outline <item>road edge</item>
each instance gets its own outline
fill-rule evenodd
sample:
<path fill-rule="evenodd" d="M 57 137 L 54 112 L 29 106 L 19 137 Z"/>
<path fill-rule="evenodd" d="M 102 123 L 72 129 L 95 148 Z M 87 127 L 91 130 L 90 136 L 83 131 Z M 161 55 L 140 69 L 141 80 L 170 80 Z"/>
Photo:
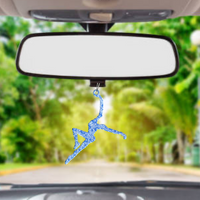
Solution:
<path fill-rule="evenodd" d="M 46 164 L 48 165 L 35 166 L 31 167 L 27 167 L 15 169 L 7 170 L 0 171 L 0 176 L 3 176 L 12 174 L 19 173 L 23 172 L 36 170 L 49 167 L 57 166 L 60 164 Z"/>
<path fill-rule="evenodd" d="M 182 173 L 190 175 L 200 176 L 200 168 L 197 168 L 193 167 L 195 168 L 184 166 L 185 167 L 181 166 L 171 166 L 163 165 L 151 164 L 147 164 L 131 163 L 130 163 L 125 164 L 131 167 L 140 167 L 146 169 L 152 169 L 165 170 L 169 171 L 174 172 Z M 121 163 L 122 165 L 126 163 Z"/>

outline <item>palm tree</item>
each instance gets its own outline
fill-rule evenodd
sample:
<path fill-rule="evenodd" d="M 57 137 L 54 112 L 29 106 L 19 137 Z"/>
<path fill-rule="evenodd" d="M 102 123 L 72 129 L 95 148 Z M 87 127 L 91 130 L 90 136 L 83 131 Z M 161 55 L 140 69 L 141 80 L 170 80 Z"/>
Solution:
<path fill-rule="evenodd" d="M 174 88 L 170 87 L 166 87 L 168 88 L 160 88 L 160 96 L 162 99 L 162 106 L 165 113 L 173 126 L 175 127 L 176 131 L 176 136 L 178 145 L 179 159 L 179 163 L 181 163 L 184 161 L 184 157 L 185 143 L 186 139 L 190 142 L 192 142 L 193 138 L 193 134 L 195 130 L 196 126 L 197 117 L 196 114 L 196 110 L 195 110 L 192 102 L 189 97 L 189 93 L 184 92 L 180 93 L 177 93 Z"/>
<path fill-rule="evenodd" d="M 154 131 L 157 127 L 166 125 L 168 120 L 166 116 L 163 112 L 162 108 L 159 107 L 158 103 L 154 103 L 157 101 L 154 97 L 154 91 L 153 87 L 146 87 L 141 89 L 141 86 L 135 87 L 131 86 L 123 89 L 115 96 L 115 101 L 113 101 L 113 117 L 116 116 L 114 122 L 118 121 L 119 126 L 120 125 L 119 129 L 127 134 L 129 139 L 126 144 L 129 152 L 137 151 L 140 155 L 141 159 L 149 162 L 150 156 L 155 158 L 155 154 L 153 150 L 152 151 L 153 156 L 150 155 L 148 149 L 153 149 L 154 145 L 149 142 L 147 146 L 144 143 L 144 136 L 148 133 Z M 160 147 L 162 145 L 160 141 L 159 143 Z M 159 162 L 163 162 L 162 158 Z M 163 155 L 160 156 L 163 157 Z"/>
<path fill-rule="evenodd" d="M 151 136 L 160 133 L 161 131 L 160 127 L 162 127 L 162 132 L 166 132 L 165 127 L 169 124 L 168 119 L 159 103 L 158 99 L 155 96 L 155 91 L 154 91 L 150 93 L 149 94 L 143 101 L 137 102 L 131 104 L 130 107 L 132 110 L 140 115 L 144 118 L 145 118 L 147 123 L 146 123 L 142 125 L 146 127 L 141 133 L 143 136 L 143 142 L 147 141 L 146 142 L 146 145 L 151 152 L 151 161 L 156 161 L 156 155 L 155 144 L 158 144 L 159 149 L 157 162 L 162 163 L 164 162 L 164 143 L 165 139 L 164 135 L 160 134 L 159 135 L 159 137 L 156 137 L 152 138 Z M 138 120 L 137 124 L 141 123 L 142 122 L 137 119 L 135 120 Z M 145 93 L 142 91 L 141 89 L 141 93 Z M 145 137 L 148 136 L 150 137 Z"/>
<path fill-rule="evenodd" d="M 192 142 L 193 135 L 196 124 L 196 118 L 195 111 L 193 105 L 191 100 L 190 102 L 189 94 L 183 93 L 178 93 L 171 87 L 158 87 L 158 89 L 154 91 L 154 94 L 149 98 L 153 98 L 145 102 L 135 104 L 131 105 L 134 110 L 144 114 L 154 121 L 157 126 L 162 126 L 170 124 L 175 128 L 176 132 L 176 137 L 178 146 L 179 158 L 179 163 L 182 163 L 184 160 L 184 154 L 185 144 L 186 138 L 190 142 Z"/>
<path fill-rule="evenodd" d="M 118 94 L 118 100 L 125 104 L 125 103 L 129 104 L 129 108 L 130 108 L 134 111 L 134 115 L 138 116 L 140 117 L 134 117 L 133 119 L 140 129 L 139 130 L 141 135 L 147 134 L 155 130 L 160 127 L 166 127 L 173 126 L 176 131 L 176 138 L 178 146 L 178 150 L 179 154 L 178 162 L 181 163 L 184 161 L 184 157 L 185 141 L 187 140 L 192 143 L 193 134 L 196 126 L 196 115 L 194 107 L 192 101 L 191 102 L 188 93 L 177 93 L 174 88 L 169 86 L 165 87 L 157 86 L 155 90 L 152 91 L 144 89 L 134 88 L 133 87 L 124 89 Z M 163 146 L 162 142 L 158 143 Z M 142 127 L 141 129 L 141 124 L 143 121 Z M 163 156 L 161 155 L 161 162 Z M 163 131 L 164 133 L 167 131 Z"/>

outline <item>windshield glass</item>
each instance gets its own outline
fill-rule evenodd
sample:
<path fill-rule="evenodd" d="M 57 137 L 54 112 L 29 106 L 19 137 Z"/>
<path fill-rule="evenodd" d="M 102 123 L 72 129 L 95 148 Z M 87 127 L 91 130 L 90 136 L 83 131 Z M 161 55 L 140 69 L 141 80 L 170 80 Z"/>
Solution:
<path fill-rule="evenodd" d="M 15 66 L 15 56 L 20 42 L 28 33 L 53 32 L 80 32 L 85 30 L 78 24 L 44 22 L 13 17 L 1 17 L 0 40 L 0 183 L 28 184 L 47 183 L 80 183 L 147 180 L 159 180 L 195 182 L 200 182 L 200 150 L 199 146 L 200 136 L 198 121 L 198 116 L 200 89 L 200 54 L 197 46 L 192 44 L 190 39 L 192 32 L 200 28 L 200 17 L 184 17 L 156 22 L 140 23 L 131 23 L 115 24 L 109 32 L 143 33 L 167 36 L 174 40 L 178 48 L 180 59 L 180 70 L 174 77 L 158 79 L 127 81 L 106 81 L 106 88 L 99 88 L 104 104 L 104 113 L 99 123 L 104 124 L 108 127 L 123 132 L 127 137 L 126 141 L 122 136 L 101 130 L 95 133 L 96 140 L 76 156 L 69 164 L 65 165 L 65 161 L 74 151 L 75 143 L 72 128 L 88 132 L 88 123 L 98 115 L 100 107 L 99 99 L 92 95 L 95 88 L 89 87 L 89 81 L 28 77 L 18 73 Z M 83 142 L 84 138 L 78 136 L 79 143 Z M 132 61 L 134 66 L 134 54 Z"/>

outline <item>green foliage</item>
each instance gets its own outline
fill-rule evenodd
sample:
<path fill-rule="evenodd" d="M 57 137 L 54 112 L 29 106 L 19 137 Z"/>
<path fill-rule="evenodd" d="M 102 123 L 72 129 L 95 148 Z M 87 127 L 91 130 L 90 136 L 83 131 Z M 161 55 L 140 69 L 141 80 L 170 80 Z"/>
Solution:
<path fill-rule="evenodd" d="M 190 98 L 190 94 L 187 92 L 181 93 L 177 93 L 174 88 L 170 87 L 168 88 L 162 88 L 160 89 L 163 105 L 164 110 L 170 121 L 176 130 L 181 130 L 187 135 L 189 140 L 192 141 L 193 136 L 195 128 L 196 128 L 196 113 L 194 109 L 194 106 Z"/>
<path fill-rule="evenodd" d="M 40 149 L 43 144 L 42 141 L 45 136 L 46 132 L 46 130 L 42 130 L 40 127 L 39 123 L 37 122 L 32 121 L 28 116 L 24 116 L 17 119 L 11 119 L 11 120 L 7 122 L 2 131 L 3 143 L 3 147 L 5 151 L 6 151 L 15 158 L 15 161 L 22 162 L 32 162 L 37 158 L 38 154 L 38 149 Z"/>
<path fill-rule="evenodd" d="M 180 93 L 184 91 L 189 89 L 191 87 L 192 83 L 194 83 L 200 75 L 200 61 L 198 58 L 197 62 L 196 60 L 192 66 L 192 70 L 190 74 L 189 74 L 187 78 L 179 83 L 176 84 L 175 88 L 178 93 Z"/>
<path fill-rule="evenodd" d="M 176 139 L 176 134 L 174 133 L 176 133 L 173 127 L 169 126 L 161 126 L 163 127 L 159 127 L 154 130 L 153 131 L 148 133 L 145 137 L 146 142 L 152 144 L 152 145 L 161 143 L 164 144 L 168 142 L 171 142 Z"/>
<path fill-rule="evenodd" d="M 132 153 L 128 154 L 127 161 L 130 162 L 139 162 L 140 161 L 139 156 L 136 152 L 130 152 Z"/>
<path fill-rule="evenodd" d="M 0 152 L 0 164 L 1 164 L 5 163 L 6 159 L 6 155 L 4 153 Z"/>
<path fill-rule="evenodd" d="M 15 57 L 17 49 L 22 38 L 30 33 L 37 32 L 45 32 L 84 31 L 80 25 L 71 23 L 59 23 L 45 22 L 34 20 L 27 20 L 15 17 L 0 17 L 1 24 L 0 33 L 1 38 L 0 47 L 1 52 L 0 57 L 0 126 L 2 134 L 1 141 L 2 151 L 6 153 L 8 160 L 18 162 L 63 162 L 73 151 L 74 141 L 72 132 L 72 128 L 77 128 L 87 131 L 88 122 L 97 115 L 93 105 L 96 99 L 92 96 L 92 90 L 88 87 L 88 83 L 82 80 L 70 80 L 34 78 L 28 77 L 18 74 L 15 68 Z M 138 162 L 150 151 L 152 155 L 150 161 L 155 160 L 154 144 L 159 145 L 159 149 L 162 150 L 165 144 L 176 139 L 176 134 L 177 130 L 181 131 L 191 143 L 197 123 L 195 107 L 197 100 L 197 79 L 200 74 L 200 62 L 197 58 L 197 48 L 190 43 L 190 36 L 193 31 L 200 28 L 200 17 L 182 17 L 157 22 L 137 23 L 129 23 L 117 24 L 112 27 L 111 31 L 120 32 L 160 34 L 170 37 L 174 40 L 178 48 L 180 59 L 180 69 L 176 76 L 166 79 L 152 80 L 122 81 L 107 81 L 107 87 L 103 90 L 104 94 L 110 98 L 112 107 L 107 114 L 106 119 L 106 125 L 111 128 L 124 132 L 128 136 L 128 140 L 123 140 L 120 136 L 100 131 L 95 134 L 96 141 L 77 156 L 76 160 L 81 160 L 89 158 L 103 158 L 115 161 L 125 161 Z M 133 56 L 133 66 L 134 64 L 134 54 Z M 79 137 L 80 141 L 84 139 Z"/>
<path fill-rule="evenodd" d="M 93 103 L 94 99 L 92 94 L 88 87 L 86 88 L 85 81 L 79 80 L 69 80 L 49 79 L 33 78 L 20 75 L 15 68 L 15 57 L 18 46 L 22 38 L 28 34 L 34 32 L 74 31 L 83 30 L 80 25 L 71 23 L 60 23 L 42 22 L 35 20 L 25 20 L 21 18 L 13 17 L 0 17 L 1 24 L 0 33 L 2 41 L 0 44 L 1 53 L 0 58 L 0 87 L 1 91 L 0 95 L 1 99 L 0 106 L 0 118 L 1 120 L 0 129 L 3 125 L 2 132 L 2 137 L 1 139 L 2 147 L 9 156 L 9 160 L 17 162 L 46 162 L 63 161 L 72 151 L 74 142 L 72 133 L 73 123 L 69 120 L 72 116 L 75 121 L 77 116 L 73 117 L 73 107 L 82 102 L 88 102 Z M 91 115 L 94 114 L 94 110 L 90 110 Z M 81 117 L 86 120 L 84 113 Z M 88 107 L 82 104 L 83 108 Z"/>

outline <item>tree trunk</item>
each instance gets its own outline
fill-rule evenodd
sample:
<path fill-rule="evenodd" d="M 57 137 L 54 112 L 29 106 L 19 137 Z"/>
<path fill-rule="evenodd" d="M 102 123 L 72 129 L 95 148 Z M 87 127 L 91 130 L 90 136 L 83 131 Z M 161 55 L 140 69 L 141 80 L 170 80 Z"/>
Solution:
<path fill-rule="evenodd" d="M 151 148 L 151 149 L 152 154 L 151 159 L 154 164 L 156 161 L 156 151 L 154 143 Z"/>
<path fill-rule="evenodd" d="M 159 146 L 158 151 L 159 149 L 158 156 L 158 163 L 164 163 L 164 147 L 163 143 L 160 143 Z"/>
<path fill-rule="evenodd" d="M 36 119 L 41 123 L 41 110 L 39 104 L 37 103 L 37 99 L 36 90 L 37 90 L 35 86 L 33 89 L 31 85 L 29 89 L 30 90 L 31 98 L 32 99 L 35 110 Z M 29 80 L 32 84 L 32 77 L 29 77 Z"/>
<path fill-rule="evenodd" d="M 127 162 L 128 160 L 128 155 L 127 146 L 125 144 L 124 149 L 124 156 L 125 154 L 124 158 L 124 162 Z"/>
<path fill-rule="evenodd" d="M 179 163 L 183 163 L 184 161 L 184 157 L 185 143 L 184 145 L 185 142 L 184 135 L 182 131 L 181 130 L 177 130 L 177 140 L 178 148 L 179 156 L 179 160 L 178 158 Z"/>
<path fill-rule="evenodd" d="M 178 146 L 177 141 L 172 147 L 172 163 L 175 164 L 179 163 L 179 159 L 178 161 L 179 157 Z"/>

